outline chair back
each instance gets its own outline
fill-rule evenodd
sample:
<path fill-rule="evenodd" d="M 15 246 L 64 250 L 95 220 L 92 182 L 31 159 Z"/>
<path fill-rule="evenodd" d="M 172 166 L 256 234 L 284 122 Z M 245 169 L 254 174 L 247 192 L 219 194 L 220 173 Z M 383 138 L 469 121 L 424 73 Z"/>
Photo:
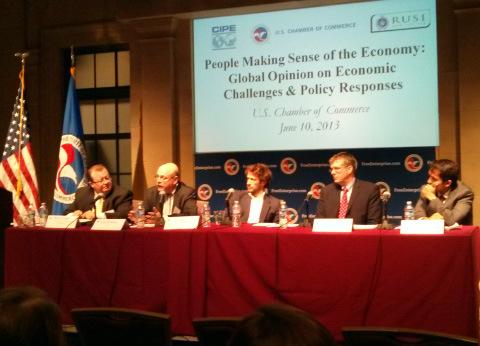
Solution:
<path fill-rule="evenodd" d="M 170 317 L 165 314 L 142 311 L 138 310 L 114 308 L 83 308 L 71 310 L 72 316 L 83 343 L 86 346 L 148 346 L 163 346 L 170 345 L 171 340 L 170 329 Z"/>
<path fill-rule="evenodd" d="M 344 327 L 342 331 L 345 346 L 409 346 L 413 345 L 418 346 L 459 346 L 478 345 L 478 339 L 470 338 L 456 335 L 439 333 L 421 330 L 398 328 L 368 327 Z"/>
<path fill-rule="evenodd" d="M 200 346 L 226 346 L 235 332 L 242 318 L 240 317 L 210 317 L 208 318 L 199 318 L 193 320 L 193 324 Z"/>

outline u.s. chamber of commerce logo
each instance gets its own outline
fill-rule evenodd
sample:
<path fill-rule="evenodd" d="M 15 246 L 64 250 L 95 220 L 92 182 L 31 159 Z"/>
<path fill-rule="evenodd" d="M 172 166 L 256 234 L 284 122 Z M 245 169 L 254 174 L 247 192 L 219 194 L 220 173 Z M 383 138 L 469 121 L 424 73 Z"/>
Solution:
<path fill-rule="evenodd" d="M 240 166 L 239 162 L 235 159 L 229 159 L 225 161 L 224 166 L 224 170 L 226 174 L 231 176 L 235 175 L 239 172 Z"/>
<path fill-rule="evenodd" d="M 405 158 L 404 163 L 405 168 L 410 172 L 417 172 L 422 169 L 423 165 L 423 160 L 421 156 L 417 154 L 410 154 Z"/>
<path fill-rule="evenodd" d="M 200 200 L 206 201 L 210 199 L 212 197 L 213 191 L 211 186 L 207 184 L 201 184 L 197 189 L 197 195 Z"/>
<path fill-rule="evenodd" d="M 312 198 L 317 199 L 317 200 L 320 199 L 322 189 L 325 187 L 325 184 L 321 182 L 316 182 L 311 185 L 310 190 L 312 193 Z"/>
<path fill-rule="evenodd" d="M 85 184 L 85 178 L 86 154 L 82 143 L 80 139 L 73 135 L 63 135 L 61 139 L 58 166 L 55 182 L 54 198 L 57 202 L 65 204 L 71 204 L 74 200 L 74 196 L 77 189 Z"/>
<path fill-rule="evenodd" d="M 297 165 L 296 160 L 290 157 L 287 157 L 283 159 L 280 164 L 281 171 L 285 174 L 289 175 L 294 173 L 295 172 L 297 168 Z"/>
<path fill-rule="evenodd" d="M 214 50 L 231 49 L 235 48 L 235 44 L 237 39 L 236 36 L 236 25 L 222 25 L 220 26 L 216 26 L 212 27 L 212 45 Z"/>
<path fill-rule="evenodd" d="M 298 212 L 293 208 L 287 208 L 287 217 L 288 223 L 292 224 L 297 223 L 298 219 Z"/>
<path fill-rule="evenodd" d="M 253 31 L 253 39 L 258 43 L 263 43 L 267 41 L 269 37 L 268 30 L 265 26 L 257 26 Z"/>

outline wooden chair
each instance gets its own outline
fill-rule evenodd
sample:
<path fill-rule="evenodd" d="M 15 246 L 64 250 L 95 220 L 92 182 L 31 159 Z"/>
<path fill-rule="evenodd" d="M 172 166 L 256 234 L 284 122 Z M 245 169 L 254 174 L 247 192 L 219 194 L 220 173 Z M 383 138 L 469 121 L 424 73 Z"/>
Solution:
<path fill-rule="evenodd" d="M 200 346 L 226 346 L 236 330 L 242 318 L 240 317 L 210 317 L 208 318 L 199 318 L 193 320 L 193 324 Z"/>
<path fill-rule="evenodd" d="M 113 308 L 82 308 L 71 310 L 72 316 L 81 338 L 85 346 L 151 346 L 149 345 L 162 346 L 170 345 L 171 341 L 170 328 L 170 317 L 165 314 L 142 311 L 129 309 Z"/>
<path fill-rule="evenodd" d="M 478 345 L 478 339 L 469 338 L 461 336 L 433 332 L 421 330 L 398 328 L 368 327 L 344 327 L 342 331 L 345 346 L 409 346 L 413 345 L 418 346 L 457 346 Z"/>

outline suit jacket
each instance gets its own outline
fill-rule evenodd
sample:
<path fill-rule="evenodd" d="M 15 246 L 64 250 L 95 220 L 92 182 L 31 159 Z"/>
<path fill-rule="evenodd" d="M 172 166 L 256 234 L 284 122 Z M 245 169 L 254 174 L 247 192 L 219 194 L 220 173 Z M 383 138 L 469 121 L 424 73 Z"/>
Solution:
<path fill-rule="evenodd" d="M 382 215 L 382 204 L 380 198 L 379 188 L 373 183 L 357 179 L 355 179 L 347 210 L 346 218 L 353 218 L 354 224 L 377 224 L 381 223 Z M 316 218 L 337 218 L 339 209 L 341 188 L 338 184 L 332 183 L 321 189 L 320 198 L 318 204 Z"/>
<path fill-rule="evenodd" d="M 280 209 L 280 200 L 277 198 L 267 193 L 264 196 L 264 198 L 260 215 L 259 222 L 278 222 L 279 217 L 278 213 Z M 241 222 L 247 222 L 249 217 L 251 198 L 246 190 L 242 190 L 240 191 L 235 191 L 232 195 L 229 201 L 229 215 L 231 216 L 232 213 L 233 201 L 238 200 L 241 207 Z"/>
<path fill-rule="evenodd" d="M 104 198 L 103 208 L 102 212 L 113 210 L 113 212 L 106 213 L 106 218 L 127 218 L 129 210 L 131 209 L 132 199 L 132 192 L 118 185 L 113 185 L 111 190 L 106 195 Z M 85 186 L 78 189 L 75 194 L 75 199 L 73 203 L 68 206 L 64 213 L 67 214 L 76 210 L 80 210 L 83 212 L 90 210 L 94 207 L 94 190 L 89 186 Z"/>
<path fill-rule="evenodd" d="M 472 190 L 461 182 L 457 181 L 457 187 L 449 192 L 447 198 L 443 202 L 438 197 L 434 200 L 430 201 L 427 199 L 419 198 L 416 204 L 414 211 L 415 218 L 428 217 L 435 213 L 440 213 L 443 217 L 447 226 L 454 224 L 456 222 L 463 225 L 472 225 L 472 205 L 474 197 L 474 194 Z"/>
<path fill-rule="evenodd" d="M 179 215 L 188 216 L 193 215 L 197 215 L 196 197 L 196 193 L 195 189 L 186 185 L 182 182 L 179 182 L 177 186 L 176 190 L 173 196 L 172 214 Z M 145 212 L 152 212 L 155 206 L 160 212 L 159 200 L 160 198 L 157 186 L 152 186 L 145 191 L 144 198 L 144 202 Z"/>

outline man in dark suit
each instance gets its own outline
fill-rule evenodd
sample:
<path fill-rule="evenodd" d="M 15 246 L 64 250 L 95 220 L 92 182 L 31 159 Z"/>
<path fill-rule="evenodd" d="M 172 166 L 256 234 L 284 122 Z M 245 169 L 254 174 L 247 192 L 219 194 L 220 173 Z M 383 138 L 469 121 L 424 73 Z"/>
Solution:
<path fill-rule="evenodd" d="M 356 178 L 357 162 L 354 156 L 346 152 L 341 152 L 334 155 L 329 159 L 330 171 L 334 182 L 323 188 L 321 192 L 316 215 L 317 218 L 353 218 L 354 224 L 380 224 L 382 216 L 382 206 L 378 187 L 373 183 L 361 180 Z"/>
<path fill-rule="evenodd" d="M 144 195 L 144 206 L 146 214 L 146 222 L 149 223 L 163 224 L 164 218 L 173 215 L 179 215 L 186 216 L 197 215 L 196 192 L 194 188 L 188 186 L 180 181 L 179 169 L 177 165 L 173 163 L 165 163 L 158 167 L 155 177 L 157 184 L 147 189 Z M 135 221 L 133 209 L 129 214 L 130 220 Z"/>
<path fill-rule="evenodd" d="M 95 218 L 126 218 L 131 207 L 132 197 L 132 192 L 117 185 L 113 185 L 109 172 L 105 166 L 101 164 L 95 164 L 87 170 L 88 185 L 78 189 L 75 194 L 75 199 L 73 203 L 68 206 L 64 213 L 67 214 L 71 213 L 81 218 L 92 220 Z"/>
<path fill-rule="evenodd" d="M 271 171 L 268 166 L 262 163 L 257 163 L 245 167 L 246 185 L 247 190 L 235 191 L 229 200 L 229 214 L 231 215 L 232 211 L 233 201 L 239 201 L 241 208 L 241 221 L 249 223 L 270 222 L 278 222 L 278 214 L 280 207 L 280 200 L 268 193 L 267 189 L 272 176 Z"/>
<path fill-rule="evenodd" d="M 467 225 L 472 225 L 472 207 L 474 195 L 471 189 L 458 180 L 459 174 L 459 168 L 456 162 L 446 159 L 432 161 L 428 173 L 429 177 L 426 185 L 423 186 L 420 191 L 420 197 L 415 207 L 414 211 L 416 219 L 444 219 L 446 225 L 450 226 L 456 223 Z"/>

